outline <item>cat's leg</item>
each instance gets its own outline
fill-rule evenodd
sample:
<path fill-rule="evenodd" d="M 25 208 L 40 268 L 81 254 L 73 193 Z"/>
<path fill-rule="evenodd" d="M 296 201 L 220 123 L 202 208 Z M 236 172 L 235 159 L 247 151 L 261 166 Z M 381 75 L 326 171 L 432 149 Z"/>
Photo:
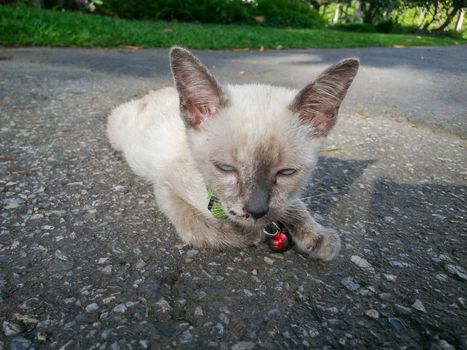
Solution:
<path fill-rule="evenodd" d="M 297 200 L 288 208 L 287 217 L 283 220 L 285 225 L 289 228 L 291 236 L 298 250 L 307 254 L 313 258 L 329 261 L 335 258 L 339 253 L 341 245 L 341 241 L 336 231 L 330 228 L 323 227 L 315 221 L 308 211 L 305 204 L 301 201 Z"/>
<path fill-rule="evenodd" d="M 243 228 L 226 220 L 214 219 L 208 219 L 200 212 L 174 193 L 168 189 L 159 189 L 156 192 L 156 197 L 159 208 L 163 211 L 175 227 L 178 234 L 185 243 L 202 248 L 225 248 L 234 247 L 238 248 L 256 245 L 260 242 L 261 237 L 259 233 L 253 229 Z"/>

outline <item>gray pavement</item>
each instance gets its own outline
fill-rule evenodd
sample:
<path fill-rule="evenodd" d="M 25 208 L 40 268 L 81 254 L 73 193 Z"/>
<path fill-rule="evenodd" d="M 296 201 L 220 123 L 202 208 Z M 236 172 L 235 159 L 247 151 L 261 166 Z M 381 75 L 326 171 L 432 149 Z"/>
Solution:
<path fill-rule="evenodd" d="M 350 56 L 360 57 L 363 66 L 345 102 L 337 125 L 328 140 L 305 196 L 311 210 L 319 222 L 339 229 L 343 242 L 343 253 L 332 263 L 314 262 L 292 251 L 275 255 L 264 245 L 251 249 L 216 252 L 182 246 L 170 224 L 156 208 L 150 186 L 133 175 L 120 155 L 109 147 L 104 134 L 106 116 L 115 105 L 148 91 L 171 83 L 166 50 L 100 50 L 27 48 L 0 50 L 0 324 L 0 349 L 128 349 L 211 348 L 215 349 L 352 348 L 398 348 L 467 349 L 466 272 L 466 116 L 467 46 L 430 48 L 263 51 L 259 52 L 195 51 L 222 81 L 235 83 L 260 82 L 299 88 L 336 60 Z"/>

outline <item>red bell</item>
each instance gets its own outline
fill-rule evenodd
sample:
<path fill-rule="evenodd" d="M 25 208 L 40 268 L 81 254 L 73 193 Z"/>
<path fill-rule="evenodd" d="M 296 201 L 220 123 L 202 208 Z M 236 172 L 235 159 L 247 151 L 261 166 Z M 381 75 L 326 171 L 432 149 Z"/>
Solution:
<path fill-rule="evenodd" d="M 279 231 L 274 236 L 270 237 L 269 242 L 268 241 L 269 246 L 272 251 L 280 253 L 285 251 L 289 249 L 290 244 L 288 235 L 285 232 Z"/>

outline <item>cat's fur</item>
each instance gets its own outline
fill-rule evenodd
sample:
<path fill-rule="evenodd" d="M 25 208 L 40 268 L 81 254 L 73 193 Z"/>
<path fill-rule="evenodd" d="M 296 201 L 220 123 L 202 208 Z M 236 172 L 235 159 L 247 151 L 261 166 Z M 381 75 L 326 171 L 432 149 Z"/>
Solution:
<path fill-rule="evenodd" d="M 112 112 L 108 121 L 108 136 L 113 147 L 123 153 L 133 171 L 153 184 L 158 205 L 172 222 L 183 241 L 197 247 L 243 247 L 260 242 L 262 228 L 273 221 L 281 221 L 288 228 L 297 248 L 315 258 L 331 260 L 339 253 L 340 239 L 334 230 L 323 227 L 315 222 L 300 199 L 301 191 L 316 163 L 321 142 L 334 124 L 340 104 L 358 69 L 358 59 L 345 59 L 330 67 L 313 82 L 300 91 L 260 84 L 221 86 L 202 63 L 187 50 L 175 46 L 170 53 L 171 66 L 176 88 L 169 87 L 150 93 L 144 97 L 121 105 Z M 226 220 L 216 219 L 208 209 L 207 187 L 214 190 L 228 216 Z"/>

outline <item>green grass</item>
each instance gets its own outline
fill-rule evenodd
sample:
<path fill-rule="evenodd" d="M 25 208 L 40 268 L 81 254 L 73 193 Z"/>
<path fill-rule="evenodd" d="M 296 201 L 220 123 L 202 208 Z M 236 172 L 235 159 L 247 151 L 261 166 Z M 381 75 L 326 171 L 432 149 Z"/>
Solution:
<path fill-rule="evenodd" d="M 48 46 L 61 47 L 68 46 L 91 47 L 102 47 L 135 46 L 147 48 L 152 47 L 168 47 L 175 44 L 191 48 L 214 49 L 248 48 L 253 49 L 266 48 L 326 48 L 385 46 L 414 46 L 467 44 L 467 40 L 436 36 L 397 34 L 363 33 L 347 32 L 328 29 L 284 29 L 255 26 L 196 24 L 155 21 L 133 21 L 92 15 L 76 12 L 58 12 L 25 7 L 0 6 L 0 46 Z"/>

